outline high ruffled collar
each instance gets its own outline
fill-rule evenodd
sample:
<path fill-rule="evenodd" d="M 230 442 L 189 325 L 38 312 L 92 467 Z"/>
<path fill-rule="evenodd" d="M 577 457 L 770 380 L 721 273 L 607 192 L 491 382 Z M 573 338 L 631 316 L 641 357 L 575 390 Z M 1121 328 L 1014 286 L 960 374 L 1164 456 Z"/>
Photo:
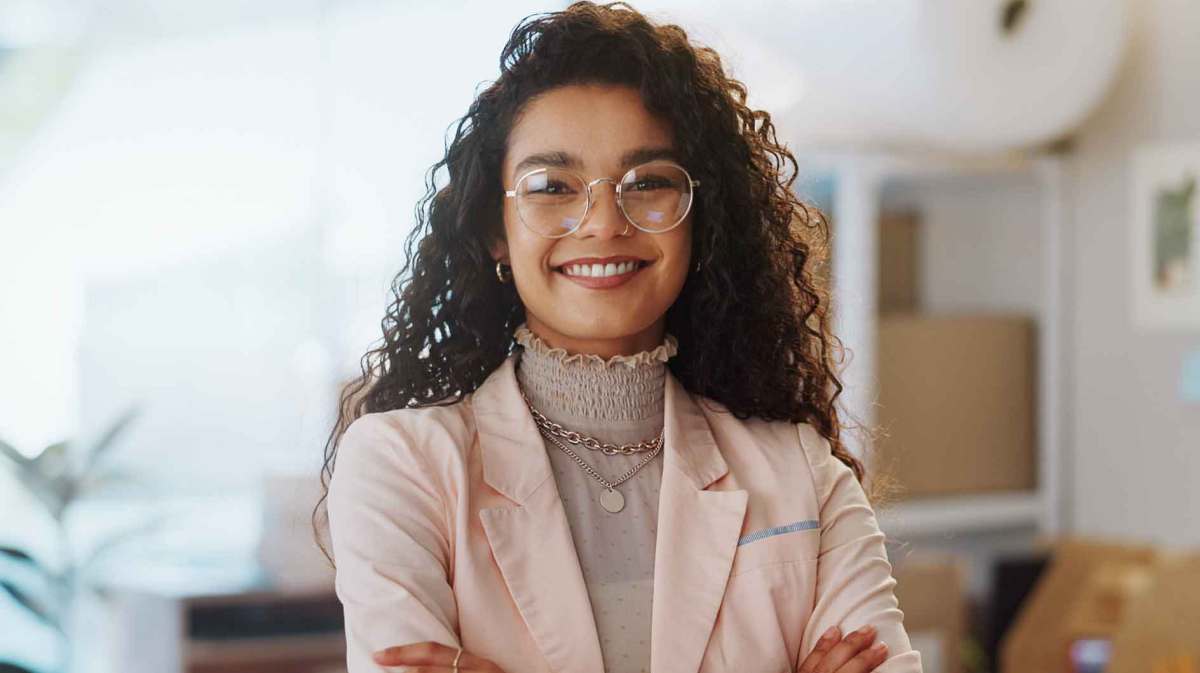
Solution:
<path fill-rule="evenodd" d="M 520 384 L 534 406 L 549 418 L 566 425 L 582 419 L 612 421 L 649 421 L 650 425 L 661 422 L 663 411 L 663 393 L 667 361 L 678 352 L 678 341 L 673 335 L 666 334 L 662 343 L 654 348 L 629 355 L 616 355 L 608 358 L 588 353 L 569 354 L 565 349 L 552 347 L 523 323 L 514 330 L 514 339 L 522 347 L 517 373 Z"/>
<path fill-rule="evenodd" d="M 656 363 L 666 363 L 678 350 L 678 340 L 672 335 L 666 334 L 663 343 L 654 348 L 629 355 L 618 354 L 606 359 L 596 354 L 583 353 L 569 354 L 565 349 L 552 347 L 539 336 L 527 327 L 526 323 L 522 323 L 514 330 L 514 337 L 517 343 L 524 347 L 527 351 L 531 350 L 558 360 L 565 366 L 577 363 L 603 368 L 611 368 L 620 364 L 632 367 Z"/>

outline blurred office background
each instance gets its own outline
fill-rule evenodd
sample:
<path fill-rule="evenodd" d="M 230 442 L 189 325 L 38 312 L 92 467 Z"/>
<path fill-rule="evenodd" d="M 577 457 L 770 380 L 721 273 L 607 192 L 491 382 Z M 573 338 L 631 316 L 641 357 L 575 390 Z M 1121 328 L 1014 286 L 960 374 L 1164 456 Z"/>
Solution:
<path fill-rule="evenodd" d="M 0 0 L 0 441 L 0 670 L 71 671 L 339 671 L 343 641 L 329 572 L 308 525 L 337 390 L 375 339 L 428 167 L 441 158 L 445 133 L 496 70 L 500 48 L 519 19 L 566 3 L 345 0 L 110 0 Z M 929 671 L 1139 670 L 1123 652 L 1169 650 L 1173 658 L 1200 657 L 1200 618 L 1183 607 L 1200 591 L 1200 494 L 1200 213 L 1194 194 L 1200 159 L 1200 4 L 1187 0 L 933 0 L 741 3 L 659 0 L 634 5 L 717 49 L 802 162 L 796 190 L 829 214 L 834 234 L 830 272 L 839 333 L 854 354 L 845 371 L 847 412 L 885 431 L 870 453 L 872 470 L 892 475 L 896 487 L 879 509 L 914 642 Z M 1129 624 L 1156 623 L 1154 638 Z M 59 476 L 55 489 L 32 475 Z M 52 577 L 75 568 L 71 585 Z M 79 484 L 63 481 L 87 464 Z"/>

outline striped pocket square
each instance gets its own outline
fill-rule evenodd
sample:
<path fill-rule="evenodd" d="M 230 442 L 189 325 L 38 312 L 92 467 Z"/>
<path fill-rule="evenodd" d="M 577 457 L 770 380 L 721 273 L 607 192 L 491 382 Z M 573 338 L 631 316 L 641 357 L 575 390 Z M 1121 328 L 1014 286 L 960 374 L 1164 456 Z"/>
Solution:
<path fill-rule="evenodd" d="M 761 529 L 749 533 L 738 540 L 738 546 L 764 538 L 790 532 L 815 529 L 819 528 L 819 524 L 817 520 L 813 519 L 796 521 L 788 524 Z"/>

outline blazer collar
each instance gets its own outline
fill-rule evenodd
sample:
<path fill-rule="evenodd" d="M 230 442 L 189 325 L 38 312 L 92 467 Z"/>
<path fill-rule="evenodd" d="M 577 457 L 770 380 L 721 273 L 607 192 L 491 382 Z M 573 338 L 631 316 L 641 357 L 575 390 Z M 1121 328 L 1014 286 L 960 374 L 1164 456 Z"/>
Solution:
<path fill-rule="evenodd" d="M 480 509 L 479 516 L 494 556 L 518 610 L 553 670 L 603 673 L 602 656 L 590 602 L 573 539 L 541 435 L 520 394 L 515 372 L 517 354 L 510 355 L 472 395 L 485 482 L 517 504 Z M 698 403 L 668 370 L 664 393 L 664 467 L 660 494 L 652 602 L 651 673 L 694 673 L 699 669 L 721 603 L 744 520 L 748 497 L 746 489 L 705 490 L 730 471 Z"/>

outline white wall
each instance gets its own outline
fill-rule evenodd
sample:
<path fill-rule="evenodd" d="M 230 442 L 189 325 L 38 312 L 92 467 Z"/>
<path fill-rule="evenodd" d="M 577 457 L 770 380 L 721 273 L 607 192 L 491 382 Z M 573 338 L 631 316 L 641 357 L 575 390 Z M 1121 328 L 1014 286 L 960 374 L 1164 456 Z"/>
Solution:
<path fill-rule="evenodd" d="M 921 310 L 933 313 L 967 313 L 972 312 L 1038 314 L 1043 290 L 1042 209 L 1043 190 L 1032 174 L 959 176 L 897 181 L 888 185 L 883 194 L 884 211 L 916 209 L 920 218 L 918 239 L 919 277 L 917 281 Z"/>
<path fill-rule="evenodd" d="M 518 19 L 547 7 L 537 2 L 341 3 L 324 14 L 314 2 L 272 16 L 230 3 L 160 17 L 158 4 L 128 1 L 104 21 L 71 92 L 0 185 L 0 436 L 31 454 L 58 438 L 96 434 L 131 404 L 145 410 L 116 453 L 119 461 L 183 488 L 254 484 L 263 470 L 295 470 L 316 475 L 335 404 L 336 384 L 357 371 L 360 356 L 378 337 L 389 282 L 402 263 L 402 241 L 413 224 L 413 207 L 424 191 L 426 170 L 443 155 L 446 128 L 466 111 L 479 85 L 498 75 L 498 53 Z M 468 9 L 478 22 L 455 23 Z"/>
<path fill-rule="evenodd" d="M 1078 532 L 1097 536 L 1135 538 L 1173 545 L 1200 545 L 1200 405 L 1181 400 L 1181 369 L 1188 354 L 1200 350 L 1200 333 L 1138 333 L 1131 321 L 1131 262 L 1129 250 L 1131 153 L 1141 143 L 1200 141 L 1200 4 L 1192 0 L 1148 0 L 1134 3 L 1136 28 L 1129 55 L 1115 89 L 1079 135 L 1069 179 L 1075 267 L 1070 290 L 1074 300 L 1070 351 L 1073 355 L 1072 438 L 1067 467 L 1070 518 Z"/>

